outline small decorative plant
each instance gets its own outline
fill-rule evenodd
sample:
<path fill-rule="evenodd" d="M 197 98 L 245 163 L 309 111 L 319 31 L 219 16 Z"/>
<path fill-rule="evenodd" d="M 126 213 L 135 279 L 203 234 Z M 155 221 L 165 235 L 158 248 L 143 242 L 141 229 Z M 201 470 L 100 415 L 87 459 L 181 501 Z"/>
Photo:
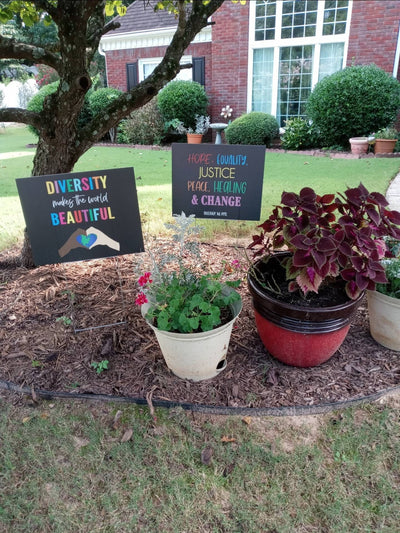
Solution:
<path fill-rule="evenodd" d="M 388 247 L 389 251 L 393 256 L 381 260 L 381 265 L 383 266 L 387 280 L 386 284 L 377 283 L 376 290 L 381 293 L 394 298 L 400 299 L 400 242 L 387 239 L 385 241 Z"/>
<path fill-rule="evenodd" d="M 156 247 L 154 252 L 150 251 L 153 266 L 151 272 L 146 272 L 138 278 L 140 290 L 135 302 L 138 305 L 149 303 L 149 308 L 145 316 L 147 320 L 161 330 L 185 333 L 208 331 L 215 328 L 231 319 L 230 305 L 241 298 L 239 293 L 226 287 L 233 289 L 239 286 L 241 280 L 231 281 L 222 281 L 223 270 L 216 273 L 202 273 L 202 266 L 199 262 L 200 257 L 198 241 L 191 239 L 202 229 L 194 225 L 195 219 L 194 215 L 186 216 L 183 212 L 180 216 L 174 215 L 175 224 L 165 224 L 166 228 L 174 231 L 173 237 L 177 250 L 172 254 L 165 253 L 160 247 Z M 241 266 L 234 262 L 231 266 L 236 267 Z"/>
<path fill-rule="evenodd" d="M 189 133 L 204 134 L 208 131 L 210 124 L 210 117 L 206 115 L 195 115 L 195 127 L 194 129 L 190 127 L 186 127 L 182 121 L 176 120 L 172 121 L 171 126 L 180 134 L 185 134 Z"/>
<path fill-rule="evenodd" d="M 387 127 L 379 130 L 375 133 L 374 134 L 375 139 L 389 139 L 393 140 L 398 138 L 398 134 L 397 130 L 393 127 Z"/>
<path fill-rule="evenodd" d="M 276 206 L 269 218 L 260 225 L 261 233 L 254 236 L 248 248 L 253 249 L 255 258 L 262 256 L 266 261 L 275 250 L 285 248 L 292 253 L 283 260 L 289 291 L 301 290 L 306 295 L 311 291 L 317 293 L 321 285 L 327 283 L 334 278 L 341 277 L 345 282 L 345 289 L 349 298 L 356 299 L 365 289 L 374 290 L 377 283 L 384 284 L 388 281 L 381 260 L 391 254 L 383 237 L 400 240 L 400 212 L 388 209 L 388 202 L 382 194 L 375 192 L 371 193 L 360 183 L 359 187 L 347 189 L 344 193 L 317 195 L 312 188 L 303 188 L 299 194 L 284 191 L 281 198 L 282 205 Z"/>

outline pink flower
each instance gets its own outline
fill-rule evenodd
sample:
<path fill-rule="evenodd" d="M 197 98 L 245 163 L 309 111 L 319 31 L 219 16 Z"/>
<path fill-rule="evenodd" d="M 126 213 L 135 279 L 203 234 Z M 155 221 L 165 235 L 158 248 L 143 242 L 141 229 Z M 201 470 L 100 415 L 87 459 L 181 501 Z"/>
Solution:
<path fill-rule="evenodd" d="M 141 305 L 149 302 L 146 296 L 143 292 L 140 292 L 136 298 L 135 303 L 137 305 Z"/>
<path fill-rule="evenodd" d="M 232 260 L 231 265 L 233 267 L 236 269 L 240 269 L 241 266 L 239 260 L 235 259 L 236 260 Z"/>
<path fill-rule="evenodd" d="M 151 272 L 146 272 L 141 276 L 140 276 L 138 280 L 138 284 L 142 287 L 146 285 L 148 283 L 152 283 L 153 280 L 151 278 Z"/>

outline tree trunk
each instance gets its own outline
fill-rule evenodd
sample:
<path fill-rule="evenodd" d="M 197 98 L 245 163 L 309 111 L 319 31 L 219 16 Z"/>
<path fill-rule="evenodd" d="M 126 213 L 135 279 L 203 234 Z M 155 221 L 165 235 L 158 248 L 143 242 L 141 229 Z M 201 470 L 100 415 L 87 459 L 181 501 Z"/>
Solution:
<path fill-rule="evenodd" d="M 21 250 L 20 257 L 21 265 L 29 269 L 33 268 L 36 266 L 34 262 L 32 250 L 30 242 L 27 231 L 25 227 L 24 234 L 24 238 L 23 245 Z"/>

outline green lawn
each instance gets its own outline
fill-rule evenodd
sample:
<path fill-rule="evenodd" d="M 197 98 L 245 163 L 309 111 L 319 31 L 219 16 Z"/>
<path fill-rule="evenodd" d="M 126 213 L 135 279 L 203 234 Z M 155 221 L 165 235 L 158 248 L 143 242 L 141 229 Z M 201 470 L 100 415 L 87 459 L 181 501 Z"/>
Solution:
<path fill-rule="evenodd" d="M 298 154 L 291 154 L 266 152 L 261 220 L 268 216 L 272 206 L 279 202 L 282 190 L 298 191 L 305 186 L 313 187 L 317 192 L 322 193 L 342 191 L 349 186 L 357 186 L 361 180 L 368 189 L 385 193 L 390 182 L 399 170 L 400 160 L 395 158 L 347 159 L 332 159 L 328 157 L 315 157 Z M 82 156 L 74 170 L 79 171 L 125 167 L 133 167 L 135 172 L 139 203 L 144 231 L 155 234 L 163 231 L 163 224 L 171 219 L 171 151 L 166 149 L 156 150 L 95 146 Z M 10 246 L 20 238 L 24 224 L 14 178 L 30 176 L 34 149 L 27 149 L 26 144 L 35 142 L 35 138 L 24 128 L 7 128 L 0 130 L 0 153 L 28 151 L 32 155 L 0 159 L 0 207 L 2 215 L 0 226 L 0 249 Z M 216 239 L 223 234 L 230 236 L 250 236 L 257 223 L 253 222 L 204 220 L 200 222 L 205 229 L 204 238 Z"/>
<path fill-rule="evenodd" d="M 295 533 L 399 532 L 400 500 L 400 439 L 399 404 L 375 405 L 315 416 L 249 418 L 202 415 L 175 409 L 157 409 L 153 420 L 147 408 L 99 403 L 45 402 L 34 408 L 7 405 L 0 400 L 0 531 L 15 533 L 33 531 L 60 533 L 127 533 L 257 533 L 264 532 Z M 210 459 L 204 459 L 207 447 Z"/>

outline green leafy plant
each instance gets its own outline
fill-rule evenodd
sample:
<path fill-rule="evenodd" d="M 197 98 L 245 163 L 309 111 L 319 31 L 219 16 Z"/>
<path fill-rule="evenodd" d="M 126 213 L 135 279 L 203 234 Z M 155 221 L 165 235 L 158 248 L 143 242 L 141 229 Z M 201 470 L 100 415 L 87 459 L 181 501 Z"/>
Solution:
<path fill-rule="evenodd" d="M 276 206 L 269 218 L 260 225 L 261 233 L 254 236 L 249 248 L 255 249 L 254 257 L 262 256 L 267 260 L 276 249 L 287 248 L 291 253 L 283 262 L 290 292 L 300 289 L 305 294 L 311 291 L 317 293 L 322 283 L 326 283 L 339 276 L 346 282 L 346 292 L 349 298 L 356 299 L 365 289 L 374 290 L 377 283 L 387 283 L 384 269 L 380 261 L 387 255 L 392 255 L 385 242 L 384 237 L 400 240 L 400 212 L 388 209 L 388 202 L 382 194 L 375 192 L 371 193 L 360 183 L 359 187 L 347 189 L 343 194 L 327 194 L 319 197 L 312 188 L 303 188 L 299 194 L 291 192 L 283 192 L 280 206 Z"/>
<path fill-rule="evenodd" d="M 72 319 L 70 317 L 66 316 L 61 316 L 56 319 L 56 322 L 62 322 L 65 327 L 70 326 L 72 323 Z"/>
<path fill-rule="evenodd" d="M 175 118 L 182 122 L 185 128 L 191 128 L 194 130 L 196 126 L 196 115 L 203 116 L 207 115 L 207 109 L 209 101 L 207 95 L 203 86 L 196 82 L 184 80 L 175 80 L 166 85 L 158 94 L 158 105 L 164 122 L 173 121 Z"/>
<path fill-rule="evenodd" d="M 99 362 L 93 362 L 92 361 L 91 366 L 96 370 L 97 374 L 101 374 L 103 371 L 108 369 L 109 361 L 107 360 L 103 360 Z"/>
<path fill-rule="evenodd" d="M 319 137 L 315 127 L 313 124 L 301 117 L 296 117 L 289 119 L 285 122 L 285 131 L 281 137 L 281 147 L 287 150 L 297 150 L 318 147 L 320 144 Z"/>
<path fill-rule="evenodd" d="M 397 130 L 393 127 L 385 127 L 387 128 L 382 128 L 375 133 L 374 134 L 375 139 L 387 139 L 391 140 L 398 139 L 398 134 Z"/>
<path fill-rule="evenodd" d="M 184 122 L 177 120 L 171 122 L 175 130 L 180 134 L 192 133 L 199 134 L 204 134 L 208 131 L 210 124 L 210 117 L 207 115 L 195 115 L 195 128 L 190 128 L 192 127 L 186 128 L 183 123 Z"/>
<path fill-rule="evenodd" d="M 270 146 L 272 140 L 278 135 L 279 128 L 275 117 L 266 113 L 258 112 L 250 112 L 252 113 L 245 114 L 232 121 L 226 129 L 225 132 L 225 136 L 229 144 L 238 144 L 261 145 Z"/>
<path fill-rule="evenodd" d="M 307 115 L 313 122 L 320 132 L 322 143 L 328 146 L 338 144 L 344 147 L 348 147 L 348 139 L 352 137 L 365 136 L 378 128 L 382 128 L 394 122 L 400 107 L 400 83 L 394 78 L 374 65 L 365 65 L 363 66 L 352 66 L 324 78 L 316 85 L 307 102 Z"/>
<path fill-rule="evenodd" d="M 150 252 L 152 259 L 153 267 L 151 272 L 146 272 L 137 279 L 140 290 L 135 302 L 137 305 L 150 304 L 145 317 L 161 330 L 188 333 L 211 330 L 220 325 L 224 319 L 230 319 L 230 305 L 235 301 L 240 300 L 240 294 L 235 290 L 239 285 L 241 280 L 227 281 L 222 281 L 223 269 L 217 273 L 202 274 L 201 269 L 195 269 L 190 260 L 194 257 L 199 258 L 198 241 L 190 239 L 200 231 L 199 227 L 194 226 L 195 220 L 194 215 L 187 216 L 183 213 L 178 216 L 174 216 L 175 220 L 174 224 L 166 224 L 166 228 L 174 231 L 173 240 L 176 244 L 177 251 L 171 254 L 166 254 L 160 247 L 156 247 L 154 252 Z"/>

